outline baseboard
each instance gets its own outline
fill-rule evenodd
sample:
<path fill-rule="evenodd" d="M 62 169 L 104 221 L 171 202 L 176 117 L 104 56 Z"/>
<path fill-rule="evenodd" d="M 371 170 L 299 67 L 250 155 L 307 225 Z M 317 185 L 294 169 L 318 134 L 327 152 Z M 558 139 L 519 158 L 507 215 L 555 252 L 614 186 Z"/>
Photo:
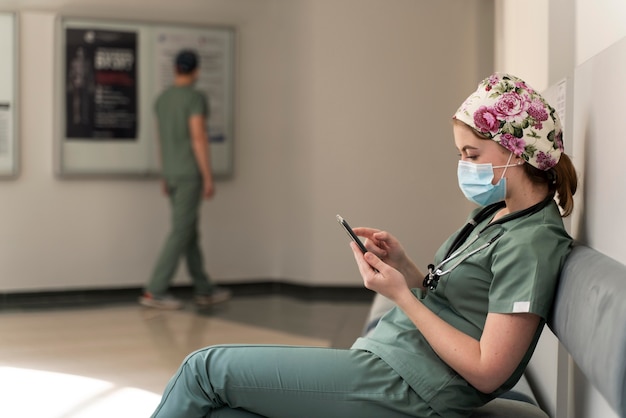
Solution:
<path fill-rule="evenodd" d="M 136 301 L 143 289 L 136 287 L 134 288 L 85 289 L 77 289 L 33 292 L 14 292 L 0 293 L 0 310 L 14 310 L 48 308 L 68 308 L 101 305 L 122 304 Z M 274 295 L 283 295 L 304 300 L 319 301 L 354 302 L 361 302 L 368 303 L 372 301 L 374 293 L 362 287 L 350 286 L 337 287 L 333 286 L 312 286 L 283 282 L 249 282 L 220 285 L 229 289 L 233 292 L 234 297 L 248 297 Z M 170 290 L 177 297 L 190 297 L 193 289 L 189 286 L 176 286 Z"/>

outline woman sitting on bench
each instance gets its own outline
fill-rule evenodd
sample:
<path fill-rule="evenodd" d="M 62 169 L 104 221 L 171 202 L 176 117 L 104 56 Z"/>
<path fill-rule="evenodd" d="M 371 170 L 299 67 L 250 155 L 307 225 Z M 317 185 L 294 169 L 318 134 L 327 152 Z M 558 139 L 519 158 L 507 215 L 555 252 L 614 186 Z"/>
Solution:
<path fill-rule="evenodd" d="M 570 250 L 571 242 L 560 217 L 571 214 L 577 181 L 572 161 L 563 153 L 562 130 L 556 111 L 522 79 L 498 72 L 481 82 L 453 116 L 454 141 L 460 156 L 458 167 L 459 186 L 467 198 L 480 206 L 471 213 L 466 224 L 441 245 L 425 276 L 407 256 L 399 242 L 390 233 L 370 228 L 355 228 L 356 234 L 365 238 L 366 254 L 350 243 L 365 286 L 392 300 L 398 306 L 385 315 L 370 335 L 358 339 L 350 349 L 255 345 L 231 345 L 207 347 L 189 355 L 169 383 L 153 418 L 219 417 L 357 417 L 361 418 L 430 417 L 460 418 L 469 416 L 471 411 L 514 386 L 529 361 L 550 310 L 561 267 Z M 554 200 L 556 194 L 562 213 Z"/>

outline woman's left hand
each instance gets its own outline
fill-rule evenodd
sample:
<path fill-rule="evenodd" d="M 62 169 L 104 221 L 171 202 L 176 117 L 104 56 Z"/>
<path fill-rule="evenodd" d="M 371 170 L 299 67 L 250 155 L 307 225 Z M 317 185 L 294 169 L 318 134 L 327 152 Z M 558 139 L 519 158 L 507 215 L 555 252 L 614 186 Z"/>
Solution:
<path fill-rule="evenodd" d="M 376 292 L 394 301 L 410 290 L 402 273 L 387 264 L 374 254 L 370 252 L 363 254 L 357 245 L 352 241 L 350 244 L 352 250 L 365 286 L 366 288 Z"/>

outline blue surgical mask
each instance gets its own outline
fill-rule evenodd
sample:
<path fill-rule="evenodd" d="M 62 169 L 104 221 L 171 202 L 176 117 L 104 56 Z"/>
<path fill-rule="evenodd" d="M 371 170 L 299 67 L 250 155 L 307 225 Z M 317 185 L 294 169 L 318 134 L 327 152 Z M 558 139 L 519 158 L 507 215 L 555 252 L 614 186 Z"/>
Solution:
<path fill-rule="evenodd" d="M 509 164 L 513 153 L 511 153 L 506 165 L 498 166 L 493 167 L 491 163 L 483 164 L 477 164 L 460 160 L 458 164 L 458 168 L 457 173 L 459 186 L 467 199 L 481 206 L 484 206 L 504 200 L 506 196 L 506 179 L 504 176 L 507 167 L 516 166 L 518 164 Z M 505 168 L 499 181 L 494 185 L 492 182 L 494 175 L 493 168 Z"/>

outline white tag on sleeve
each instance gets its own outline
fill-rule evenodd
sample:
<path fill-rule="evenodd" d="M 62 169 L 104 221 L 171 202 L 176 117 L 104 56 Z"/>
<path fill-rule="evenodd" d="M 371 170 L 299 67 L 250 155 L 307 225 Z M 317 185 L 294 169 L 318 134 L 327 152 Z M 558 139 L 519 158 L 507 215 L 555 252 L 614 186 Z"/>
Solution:
<path fill-rule="evenodd" d="M 530 302 L 528 301 L 521 301 L 519 302 L 514 302 L 513 309 L 513 313 L 525 313 L 529 312 L 530 308 Z"/>

